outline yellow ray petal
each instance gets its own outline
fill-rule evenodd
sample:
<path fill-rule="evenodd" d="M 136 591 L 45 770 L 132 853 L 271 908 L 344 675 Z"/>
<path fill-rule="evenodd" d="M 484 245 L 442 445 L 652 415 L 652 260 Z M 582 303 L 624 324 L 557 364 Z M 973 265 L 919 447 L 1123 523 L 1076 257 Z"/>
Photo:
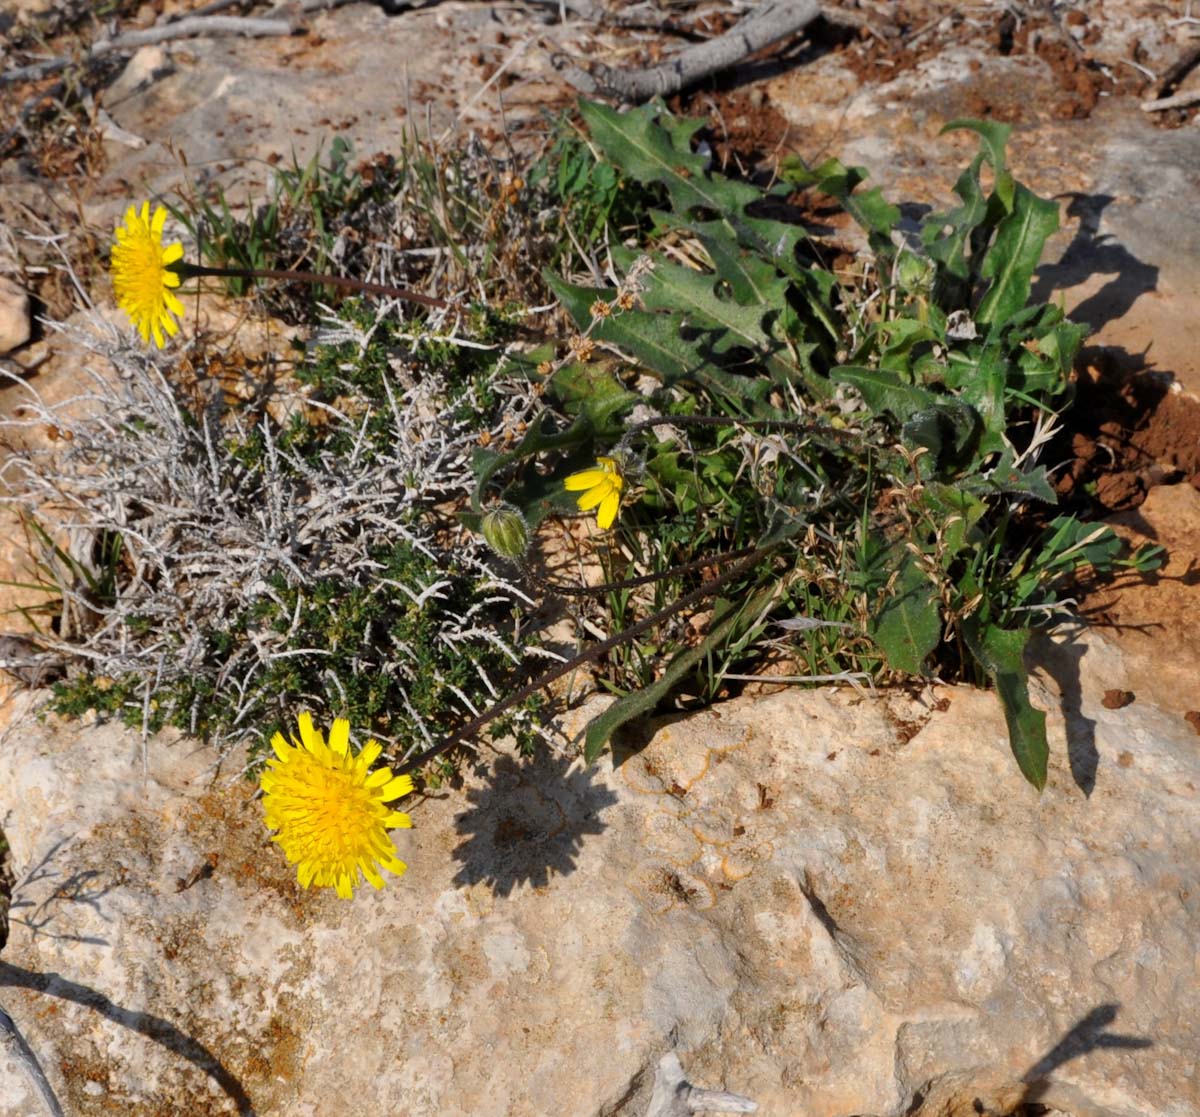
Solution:
<path fill-rule="evenodd" d="M 565 489 L 572 491 L 586 490 L 607 483 L 612 475 L 600 469 L 589 469 L 569 475 L 563 482 Z"/>
<path fill-rule="evenodd" d="M 405 774 L 390 780 L 381 790 L 380 797 L 382 801 L 387 802 L 400 798 L 410 793 L 415 789 L 412 776 Z"/>
<path fill-rule="evenodd" d="M 314 727 L 311 714 L 306 711 L 299 715 L 298 724 L 304 747 L 310 751 L 314 751 L 324 744 L 322 734 Z"/>
<path fill-rule="evenodd" d="M 614 488 L 608 492 L 600 503 L 597 515 L 597 525 L 600 530 L 607 530 L 611 528 L 616 519 L 620 504 L 620 493 Z"/>
<path fill-rule="evenodd" d="M 577 506 L 582 511 L 587 511 L 601 504 L 613 491 L 611 484 L 606 482 L 594 487 L 577 498 Z"/>
<path fill-rule="evenodd" d="M 338 755 L 343 757 L 347 755 L 349 747 L 349 732 L 350 728 L 349 721 L 344 718 L 339 718 L 334 721 L 330 731 L 329 744 L 330 749 Z"/>

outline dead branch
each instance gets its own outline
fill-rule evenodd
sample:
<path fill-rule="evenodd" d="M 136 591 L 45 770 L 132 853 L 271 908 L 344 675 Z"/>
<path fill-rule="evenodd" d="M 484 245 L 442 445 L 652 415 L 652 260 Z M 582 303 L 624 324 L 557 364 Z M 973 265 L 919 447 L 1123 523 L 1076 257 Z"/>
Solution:
<path fill-rule="evenodd" d="M 190 37 L 234 35 L 253 37 L 295 34 L 297 25 L 288 20 L 217 15 L 204 17 L 189 17 L 149 29 L 130 31 L 110 39 L 102 39 L 93 44 L 81 60 L 85 64 L 112 52 L 132 50 L 142 46 Z M 0 73 L 0 84 L 39 79 L 66 68 L 73 60 L 67 57 L 57 57 L 52 59 Z"/>
<path fill-rule="evenodd" d="M 817 0 L 764 0 L 724 35 L 683 49 L 667 62 L 645 69 L 625 72 L 600 64 L 595 65 L 590 73 L 570 63 L 562 68 L 565 79 L 585 94 L 602 94 L 627 102 L 644 100 L 654 96 L 668 96 L 706 77 L 735 65 L 748 56 L 797 33 L 822 14 Z"/>
<path fill-rule="evenodd" d="M 1192 90 L 1156 100 L 1144 101 L 1139 105 L 1143 112 L 1152 112 L 1187 107 L 1200 102 L 1200 90 Z"/>
<path fill-rule="evenodd" d="M 6 1050 L 14 1061 L 23 1068 L 37 1090 L 51 1117 L 64 1117 L 64 1112 L 35 1054 L 9 1015 L 0 1006 L 0 1049 Z"/>
<path fill-rule="evenodd" d="M 1154 92 L 1155 98 L 1161 99 L 1172 93 L 1182 81 L 1200 62 L 1200 46 L 1187 48 L 1177 59 L 1162 75 Z"/>
<path fill-rule="evenodd" d="M 65 664 L 59 657 L 46 655 L 40 645 L 19 634 L 0 634 L 0 669 L 24 685 L 31 688 L 46 686 L 65 675 Z M 4 885 L 3 868 L 0 863 L 0 909 L 4 904 L 3 889 Z M 2 948 L 5 930 L 3 916 L 0 911 L 0 948 Z"/>

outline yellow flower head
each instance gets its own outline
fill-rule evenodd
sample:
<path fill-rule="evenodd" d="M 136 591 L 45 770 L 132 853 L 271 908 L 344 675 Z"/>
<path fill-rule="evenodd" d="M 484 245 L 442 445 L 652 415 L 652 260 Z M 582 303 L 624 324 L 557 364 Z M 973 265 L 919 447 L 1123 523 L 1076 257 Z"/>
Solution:
<path fill-rule="evenodd" d="M 570 474 L 563 482 L 567 491 L 578 491 L 582 494 L 577 499 L 578 508 L 583 512 L 597 507 L 597 526 L 602 530 L 608 530 L 616 520 L 624 481 L 618 462 L 614 458 L 601 456 L 597 458 L 597 467 Z"/>
<path fill-rule="evenodd" d="M 409 815 L 389 809 L 385 804 L 412 792 L 414 783 L 409 775 L 394 777 L 389 767 L 368 771 L 383 749 L 371 739 L 356 757 L 349 751 L 349 721 L 341 719 L 334 720 L 328 745 L 307 712 L 299 716 L 300 741 L 287 742 L 279 732 L 271 740 L 275 755 L 261 775 L 266 826 L 279 832 L 272 836 L 289 860 L 297 865 L 300 886 L 334 886 L 340 898 L 350 899 L 361 873 L 376 890 L 385 883 L 375 864 L 400 876 L 408 866 L 397 857 L 387 829 L 412 827 Z"/>
<path fill-rule="evenodd" d="M 146 343 L 152 334 L 159 349 L 164 345 L 163 332 L 173 336 L 178 330 L 178 324 L 170 315 L 183 316 L 184 307 L 171 289 L 179 286 L 182 277 L 167 266 L 183 258 L 183 247 L 179 242 L 163 247 L 162 236 L 167 210 L 160 205 L 151 217 L 149 202 L 144 202 L 140 213 L 131 205 L 126 213 L 123 224 L 117 227 L 111 254 L 111 274 L 117 303 L 128 315 Z"/>

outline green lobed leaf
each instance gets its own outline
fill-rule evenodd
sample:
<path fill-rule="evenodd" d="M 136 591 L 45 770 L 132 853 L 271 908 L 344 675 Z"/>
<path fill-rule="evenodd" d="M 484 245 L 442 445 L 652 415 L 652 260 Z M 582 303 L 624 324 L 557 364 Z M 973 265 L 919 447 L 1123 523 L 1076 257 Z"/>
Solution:
<path fill-rule="evenodd" d="M 833 382 L 847 384 L 857 389 L 872 412 L 876 414 L 886 411 L 903 423 L 919 411 L 935 407 L 944 399 L 928 390 L 903 381 L 895 372 L 858 366 L 839 366 L 831 371 L 830 378 Z"/>
<path fill-rule="evenodd" d="M 709 170 L 707 159 L 691 150 L 691 140 L 705 122 L 677 118 L 668 113 L 660 100 L 623 113 L 584 99 L 579 108 L 597 148 L 630 178 L 643 183 L 657 183 L 665 186 L 675 212 L 670 215 L 655 213 L 660 224 L 669 221 L 671 226 L 715 230 L 797 279 L 806 269 L 797 261 L 796 246 L 809 236 L 802 226 L 752 214 L 747 209 L 772 193 L 748 183 L 731 180 Z"/>
<path fill-rule="evenodd" d="M 909 382 L 914 380 L 911 370 L 914 349 L 941 340 L 938 334 L 926 323 L 913 318 L 899 317 L 879 324 L 874 331 L 879 351 L 879 368 L 896 372 Z"/>
<path fill-rule="evenodd" d="M 1049 747 L 1045 729 L 1046 713 L 1033 707 L 1029 699 L 1028 678 L 1024 664 L 1024 652 L 1031 633 L 1029 629 L 1006 630 L 994 625 L 980 623 L 976 616 L 962 620 L 961 630 L 968 649 L 995 685 L 1004 712 L 1011 748 L 1023 775 L 1039 792 L 1044 788 L 1047 778 Z"/>
<path fill-rule="evenodd" d="M 601 363 L 572 362 L 557 370 L 550 381 L 550 389 L 567 414 L 573 417 L 587 417 L 598 437 L 618 437 L 623 427 L 617 420 L 631 410 L 642 397 L 626 389 Z"/>
<path fill-rule="evenodd" d="M 967 255 L 967 247 L 974 231 L 984 223 L 988 212 L 987 202 L 982 190 L 979 174 L 984 157 L 981 153 L 958 178 L 953 189 L 963 202 L 962 206 L 948 212 L 930 214 L 922 221 L 921 238 L 930 258 L 940 264 L 944 273 L 961 283 L 969 281 L 971 273 Z"/>
<path fill-rule="evenodd" d="M 777 308 L 759 303 L 745 304 L 731 298 L 723 299 L 716 294 L 717 276 L 669 262 L 656 255 L 653 268 L 643 279 L 642 302 L 647 310 L 676 316 L 682 324 L 714 331 L 710 341 L 712 352 L 720 355 L 735 346 L 749 347 L 765 358 L 782 347 L 769 332 L 764 318 L 782 308 L 782 293 Z M 626 271 L 638 254 L 614 246 L 612 259 Z"/>
<path fill-rule="evenodd" d="M 986 475 L 960 482 L 964 488 L 974 493 L 1002 493 L 1036 499 L 1052 505 L 1058 504 L 1057 495 L 1050 484 L 1045 467 L 1040 466 L 1028 471 L 1015 466 L 1013 451 L 1009 448 L 1005 448 L 996 463 Z"/>
<path fill-rule="evenodd" d="M 900 219 L 900 209 L 885 200 L 879 187 L 859 192 L 857 188 L 868 176 L 868 172 L 862 167 L 846 167 L 837 158 L 830 158 L 815 168 L 809 168 L 798 155 L 791 155 L 780 161 L 779 174 L 784 181 L 799 187 L 813 186 L 821 192 L 837 199 L 844 209 L 867 233 L 872 248 L 877 252 L 888 254 L 896 251 L 891 239 L 892 233 Z"/>
<path fill-rule="evenodd" d="M 1006 171 L 1006 146 L 1013 126 L 1001 122 L 966 118 L 957 118 L 944 125 L 939 134 L 944 135 L 950 132 L 960 130 L 968 130 L 980 135 L 982 152 L 998 177 Z"/>
<path fill-rule="evenodd" d="M 936 589 L 912 553 L 904 550 L 899 577 L 894 584 L 894 594 L 883 605 L 869 625 L 869 633 L 883 652 L 890 668 L 913 675 L 922 675 L 926 659 L 938 644 L 941 634 L 941 617 Z"/>
<path fill-rule="evenodd" d="M 978 322 L 995 326 L 1002 324 L 1025 307 L 1030 293 L 1032 276 L 1040 261 L 1046 240 L 1059 226 L 1059 208 L 1055 201 L 1040 198 L 1020 183 L 1015 188 L 1012 210 L 999 224 L 995 238 L 982 263 L 980 271 L 983 278 L 993 280 L 978 307 L 975 316 Z"/>
<path fill-rule="evenodd" d="M 961 361 L 958 354 L 950 354 L 950 363 L 959 388 L 959 398 L 974 409 L 982 422 L 983 432 L 979 445 L 980 455 L 1001 451 L 1005 445 L 1005 434 L 1008 424 L 1005 396 L 1011 367 L 994 347 L 984 347 L 976 352 L 973 360 Z"/>
<path fill-rule="evenodd" d="M 684 340 L 666 317 L 641 311 L 630 310 L 602 321 L 594 331 L 592 336 L 619 346 L 631 353 L 644 367 L 656 375 L 667 385 L 692 376 L 703 366 L 709 362 L 695 343 Z M 598 297 L 609 301 L 612 291 L 574 285 L 547 270 L 543 274 L 548 285 L 582 329 L 591 321 L 591 305 Z"/>
<path fill-rule="evenodd" d="M 714 359 L 723 345 L 727 349 L 726 326 L 696 311 L 691 320 L 680 310 L 669 310 L 671 303 L 651 295 L 649 301 L 663 311 L 628 310 L 599 321 L 592 331 L 591 337 L 620 347 L 668 386 L 681 381 L 693 381 L 751 411 L 762 413 L 773 412 L 764 402 L 771 389 L 771 379 L 761 376 L 741 376 L 725 371 Z M 609 301 L 612 291 L 573 285 L 546 271 L 546 281 L 582 329 L 591 321 L 590 305 L 598 298 Z M 741 328 L 750 329 L 751 313 L 740 321 Z M 737 317 L 737 312 L 727 309 L 736 304 L 724 304 L 730 321 Z M 694 336 L 684 336 L 686 326 L 695 327 Z M 759 356 L 769 364 L 773 359 L 764 352 Z M 677 290 L 682 291 L 684 283 L 676 276 Z M 648 282 L 644 298 L 650 295 L 651 287 Z M 692 294 L 700 294 L 698 285 Z"/>

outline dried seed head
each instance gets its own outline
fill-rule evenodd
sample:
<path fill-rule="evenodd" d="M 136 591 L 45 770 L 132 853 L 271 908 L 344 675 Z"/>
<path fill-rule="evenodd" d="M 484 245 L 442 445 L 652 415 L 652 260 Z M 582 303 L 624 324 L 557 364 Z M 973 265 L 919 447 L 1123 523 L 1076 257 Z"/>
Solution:
<path fill-rule="evenodd" d="M 578 360 L 587 361 L 591 359 L 595 351 L 595 344 L 590 338 L 579 335 L 574 335 L 568 343 L 573 354 Z"/>

